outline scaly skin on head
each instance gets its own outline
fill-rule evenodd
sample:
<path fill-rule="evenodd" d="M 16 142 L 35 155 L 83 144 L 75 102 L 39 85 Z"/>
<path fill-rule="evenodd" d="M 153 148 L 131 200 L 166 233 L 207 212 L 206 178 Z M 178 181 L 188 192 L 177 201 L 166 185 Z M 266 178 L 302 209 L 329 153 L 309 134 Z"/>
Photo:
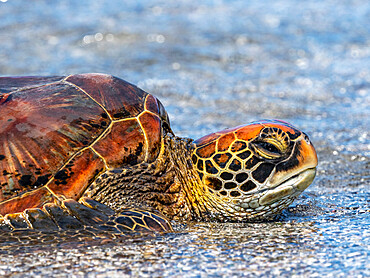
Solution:
<path fill-rule="evenodd" d="M 127 207 L 136 207 L 158 210 L 170 219 L 181 220 L 195 220 L 242 221 L 267 219 L 277 214 L 291 203 L 313 180 L 317 163 L 316 153 L 307 136 L 285 122 L 266 121 L 223 131 L 207 136 L 196 141 L 181 138 L 168 134 L 162 140 L 162 150 L 156 161 L 150 164 L 141 164 L 110 172 L 96 182 L 87 195 L 118 210 Z M 229 154 L 226 160 L 219 159 L 221 154 Z M 224 173 L 230 173 L 229 177 Z"/>
<path fill-rule="evenodd" d="M 208 191 L 204 196 L 208 196 L 207 204 L 212 207 L 211 214 L 214 219 L 238 221 L 249 220 L 264 220 L 272 217 L 291 204 L 296 197 L 313 181 L 316 172 L 317 156 L 314 148 L 306 135 L 287 123 L 281 121 L 267 120 L 226 130 L 208 135 L 195 141 L 196 148 L 192 156 L 193 163 Z"/>

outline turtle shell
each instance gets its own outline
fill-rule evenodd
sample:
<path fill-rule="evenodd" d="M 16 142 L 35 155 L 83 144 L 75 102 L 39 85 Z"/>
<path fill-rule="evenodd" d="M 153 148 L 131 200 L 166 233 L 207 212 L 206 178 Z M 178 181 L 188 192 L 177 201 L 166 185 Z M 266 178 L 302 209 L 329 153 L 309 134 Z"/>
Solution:
<path fill-rule="evenodd" d="M 102 173 L 109 169 L 119 168 L 125 165 L 154 161 L 160 153 L 163 127 L 169 126 L 167 114 L 162 105 L 155 97 L 132 85 L 118 78 L 102 74 L 83 74 L 64 77 L 0 77 L 0 214 L 21 212 L 25 209 L 39 207 L 61 196 L 78 200 L 90 184 Z"/>

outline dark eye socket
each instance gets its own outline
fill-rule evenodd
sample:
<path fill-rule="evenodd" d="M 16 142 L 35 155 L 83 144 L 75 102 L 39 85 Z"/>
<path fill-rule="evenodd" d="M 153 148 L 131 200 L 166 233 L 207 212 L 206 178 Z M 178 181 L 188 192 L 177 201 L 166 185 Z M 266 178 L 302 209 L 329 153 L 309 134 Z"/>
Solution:
<path fill-rule="evenodd" d="M 280 150 L 274 145 L 270 143 L 262 141 L 258 142 L 256 142 L 259 147 L 262 148 L 267 151 L 271 153 L 277 154 L 281 154 Z"/>

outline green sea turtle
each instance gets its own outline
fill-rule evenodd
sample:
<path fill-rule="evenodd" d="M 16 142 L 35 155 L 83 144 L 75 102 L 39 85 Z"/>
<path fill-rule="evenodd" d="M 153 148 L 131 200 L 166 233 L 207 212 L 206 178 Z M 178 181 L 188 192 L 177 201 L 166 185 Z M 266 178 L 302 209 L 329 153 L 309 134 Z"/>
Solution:
<path fill-rule="evenodd" d="M 286 122 L 275 120 L 265 120 L 213 133 L 194 141 L 177 137 L 172 133 L 168 116 L 160 101 L 152 95 L 116 77 L 102 74 L 82 74 L 60 77 L 1 77 L 0 83 L 0 229 L 7 230 L 26 228 L 64 229 L 91 226 L 116 232 L 147 230 L 172 231 L 168 220 L 243 221 L 268 219 L 284 210 L 313 180 L 316 172 L 317 158 L 315 150 L 307 135 Z"/>

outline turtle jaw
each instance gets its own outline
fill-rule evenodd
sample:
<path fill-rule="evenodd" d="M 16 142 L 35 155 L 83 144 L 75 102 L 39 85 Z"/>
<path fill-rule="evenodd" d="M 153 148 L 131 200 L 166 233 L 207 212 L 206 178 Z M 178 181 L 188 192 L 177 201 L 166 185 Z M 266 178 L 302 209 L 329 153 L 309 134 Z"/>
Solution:
<path fill-rule="evenodd" d="M 275 215 L 290 205 L 314 180 L 318 163 L 317 155 L 314 147 L 307 137 L 304 136 L 298 140 L 299 146 L 299 156 L 297 154 L 298 164 L 295 168 L 284 171 L 278 172 L 273 171 L 266 184 L 252 194 L 257 197 L 248 202 L 241 204 L 241 207 L 252 208 L 260 212 L 250 217 L 252 218 L 260 218 L 263 213 L 263 217 Z"/>
<path fill-rule="evenodd" d="M 316 167 L 312 167 L 301 170 L 299 173 L 287 176 L 284 180 L 280 180 L 278 184 L 270 184 L 269 186 L 254 192 L 252 198 L 248 198 L 245 200 L 241 200 L 238 206 L 244 211 L 245 215 L 240 215 L 243 217 L 237 217 L 242 221 L 257 221 L 269 219 L 278 214 L 287 207 L 311 184 L 315 177 L 316 173 Z"/>
<path fill-rule="evenodd" d="M 287 197 L 291 197 L 295 198 L 303 192 L 313 181 L 315 177 L 316 173 L 316 167 L 306 169 L 295 175 L 288 178 L 276 186 L 269 190 L 268 189 L 259 200 L 258 203 L 262 206 L 267 206 Z"/>

